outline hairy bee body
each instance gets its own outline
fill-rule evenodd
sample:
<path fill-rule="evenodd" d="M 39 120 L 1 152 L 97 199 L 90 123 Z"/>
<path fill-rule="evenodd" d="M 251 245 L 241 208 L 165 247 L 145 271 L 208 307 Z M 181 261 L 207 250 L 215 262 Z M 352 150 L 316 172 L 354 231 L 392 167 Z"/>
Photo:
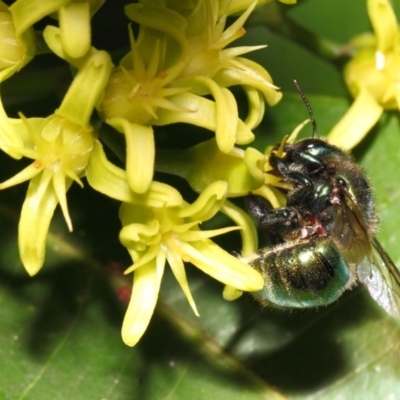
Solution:
<path fill-rule="evenodd" d="M 257 220 L 272 246 L 262 250 L 248 259 L 249 263 L 263 275 L 266 286 L 254 296 L 263 304 L 271 304 L 281 307 L 305 308 L 326 305 L 338 299 L 343 292 L 359 280 L 367 286 L 372 297 L 388 312 L 396 317 L 400 317 L 400 273 L 375 238 L 377 227 L 377 217 L 371 189 L 362 170 L 347 153 L 321 139 L 313 138 L 285 145 L 285 154 L 280 158 L 273 149 L 270 159 L 273 172 L 292 188 L 286 192 L 287 206 L 273 210 L 264 199 L 254 196 L 247 197 L 247 209 Z"/>

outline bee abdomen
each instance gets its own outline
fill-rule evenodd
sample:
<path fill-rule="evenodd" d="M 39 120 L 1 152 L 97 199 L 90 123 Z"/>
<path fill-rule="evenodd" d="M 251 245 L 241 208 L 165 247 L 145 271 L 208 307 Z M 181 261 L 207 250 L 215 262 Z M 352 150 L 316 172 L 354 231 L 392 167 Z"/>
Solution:
<path fill-rule="evenodd" d="M 324 237 L 318 237 L 303 243 L 289 242 L 266 251 L 260 251 L 259 257 L 252 260 L 250 264 L 262 274 L 265 284 L 262 290 L 254 294 L 257 300 L 264 304 L 272 304 L 282 307 L 302 308 L 309 307 L 316 307 L 329 304 L 336 300 L 353 282 L 353 272 L 331 239 Z"/>

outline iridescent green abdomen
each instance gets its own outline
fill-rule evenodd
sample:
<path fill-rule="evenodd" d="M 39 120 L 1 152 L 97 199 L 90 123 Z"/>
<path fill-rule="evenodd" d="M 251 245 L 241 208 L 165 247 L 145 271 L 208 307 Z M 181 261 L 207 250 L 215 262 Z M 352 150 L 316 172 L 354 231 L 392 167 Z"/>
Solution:
<path fill-rule="evenodd" d="M 316 307 L 329 304 L 336 300 L 353 282 L 353 273 L 339 252 L 333 241 L 325 237 L 318 237 L 303 243 L 289 242 L 269 250 L 261 250 L 258 258 L 251 260 L 251 265 L 261 273 L 265 282 L 264 288 L 253 295 L 264 305 L 272 304 L 283 307 L 301 308 Z"/>

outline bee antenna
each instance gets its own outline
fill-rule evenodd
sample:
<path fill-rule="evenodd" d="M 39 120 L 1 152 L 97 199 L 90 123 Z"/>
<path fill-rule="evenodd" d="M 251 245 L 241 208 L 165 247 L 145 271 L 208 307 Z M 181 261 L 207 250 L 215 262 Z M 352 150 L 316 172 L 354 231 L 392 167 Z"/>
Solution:
<path fill-rule="evenodd" d="M 317 126 L 313 113 L 312 109 L 309 102 L 300 87 L 296 79 L 293 80 L 295 86 L 303 101 L 308 111 L 311 123 L 312 123 L 313 131 L 312 137 L 315 138 L 317 138 Z"/>

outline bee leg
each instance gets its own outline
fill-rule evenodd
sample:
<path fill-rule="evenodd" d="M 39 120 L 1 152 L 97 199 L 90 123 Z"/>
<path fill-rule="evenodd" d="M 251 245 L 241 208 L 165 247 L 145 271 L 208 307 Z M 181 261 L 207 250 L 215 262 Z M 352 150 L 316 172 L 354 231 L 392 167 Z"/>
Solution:
<path fill-rule="evenodd" d="M 249 195 L 244 198 L 246 208 L 252 216 L 260 222 L 264 217 L 267 213 L 269 213 L 273 209 L 269 202 L 267 201 L 263 198 L 259 196 L 251 195 Z"/>
<path fill-rule="evenodd" d="M 313 187 L 314 185 L 311 179 L 305 174 L 301 172 L 292 170 L 287 166 L 287 162 L 273 154 L 271 154 L 269 158 L 269 163 L 278 173 L 284 180 L 286 182 L 292 183 L 296 186 L 301 187 Z"/>
<path fill-rule="evenodd" d="M 299 230 L 301 226 L 299 214 L 294 207 L 284 207 L 277 209 L 273 209 L 265 199 L 259 196 L 250 195 L 245 198 L 245 203 L 248 210 L 251 215 L 258 220 L 260 227 L 269 240 L 274 244 L 280 243 L 288 238 L 288 236 Z"/>

